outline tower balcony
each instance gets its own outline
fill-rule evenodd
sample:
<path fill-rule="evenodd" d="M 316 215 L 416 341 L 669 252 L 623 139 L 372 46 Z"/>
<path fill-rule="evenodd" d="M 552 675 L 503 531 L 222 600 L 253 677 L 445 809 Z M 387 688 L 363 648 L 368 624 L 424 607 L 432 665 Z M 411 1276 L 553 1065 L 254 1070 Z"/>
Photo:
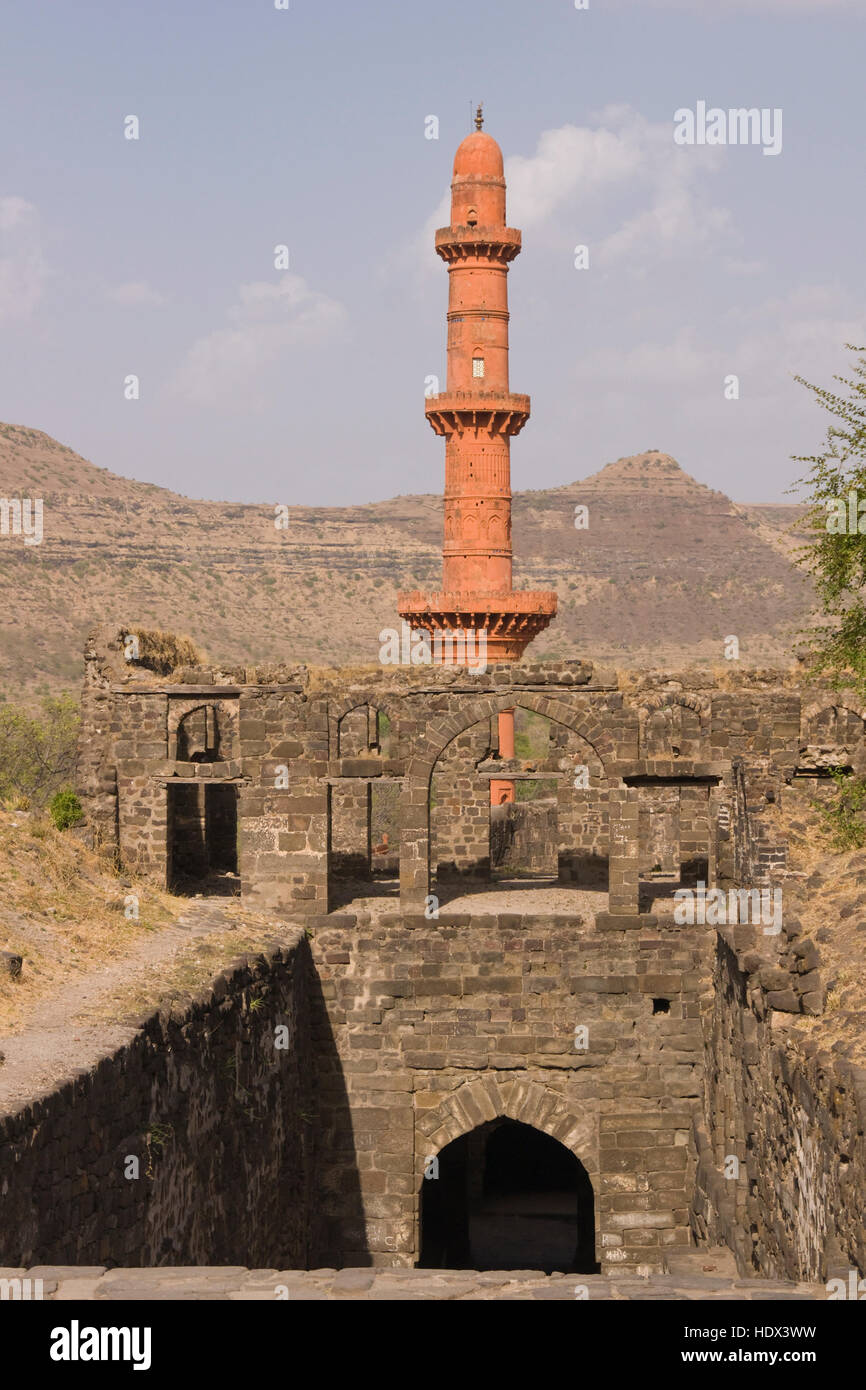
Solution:
<path fill-rule="evenodd" d="M 398 594 L 398 613 L 412 628 L 454 635 L 469 632 L 485 632 L 487 657 L 490 662 L 519 660 L 526 647 L 555 617 L 557 609 L 557 594 L 552 591 L 522 591 L 488 595 L 466 592 L 442 593 L 426 593 L 414 591 Z"/>
<path fill-rule="evenodd" d="M 438 255 L 449 264 L 465 260 L 479 258 L 507 263 L 511 261 L 521 252 L 522 237 L 519 230 L 502 226 L 484 226 L 463 225 L 440 228 L 435 232 L 435 248 Z"/>
<path fill-rule="evenodd" d="M 523 394 L 495 391 L 472 390 L 445 392 L 428 398 L 425 403 L 425 414 L 435 433 L 446 436 L 470 429 L 487 429 L 491 435 L 517 435 L 530 416 L 530 396 Z"/>

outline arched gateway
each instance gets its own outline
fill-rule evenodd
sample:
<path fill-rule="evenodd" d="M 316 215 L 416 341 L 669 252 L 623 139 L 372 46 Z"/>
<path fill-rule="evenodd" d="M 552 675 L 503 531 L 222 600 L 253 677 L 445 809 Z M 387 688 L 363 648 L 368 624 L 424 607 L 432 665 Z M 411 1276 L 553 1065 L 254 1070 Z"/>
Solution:
<path fill-rule="evenodd" d="M 475 700 L 463 707 L 458 714 L 449 714 L 430 722 L 425 731 L 416 741 L 406 769 L 401 799 L 400 897 L 403 910 L 423 910 L 430 883 L 430 847 L 429 792 L 432 773 L 438 759 L 455 738 L 482 720 L 491 718 L 505 708 L 524 708 L 564 726 L 582 738 L 607 775 L 607 766 L 615 760 L 615 746 L 597 713 L 575 708 L 571 705 L 544 695 L 522 692 L 517 696 L 492 696 Z"/>
<path fill-rule="evenodd" d="M 490 1074 L 461 1083 L 437 1106 L 428 1108 L 419 1094 L 416 1112 L 416 1170 L 418 1178 L 418 1206 L 415 1247 L 417 1263 L 431 1267 L 532 1268 L 588 1273 L 598 1269 L 593 1179 L 598 1177 L 598 1139 L 596 1114 L 577 1116 L 559 1094 L 532 1081 L 499 1079 Z"/>
<path fill-rule="evenodd" d="M 597 1273 L 593 1186 L 580 1160 L 560 1142 L 534 1127 L 502 1117 L 486 1122 L 449 1143 L 426 1167 L 419 1202 L 420 1267 L 486 1270 L 529 1268 L 552 1272 Z"/>

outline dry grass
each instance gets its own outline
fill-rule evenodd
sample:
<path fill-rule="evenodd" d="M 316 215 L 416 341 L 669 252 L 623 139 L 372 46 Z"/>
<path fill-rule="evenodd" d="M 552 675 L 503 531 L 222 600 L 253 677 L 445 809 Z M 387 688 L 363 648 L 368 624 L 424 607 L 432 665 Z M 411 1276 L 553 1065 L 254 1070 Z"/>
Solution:
<path fill-rule="evenodd" d="M 176 669 L 187 666 L 195 667 L 202 664 L 204 659 L 190 638 L 173 634 L 159 629 L 147 629 L 139 627 L 130 627 L 124 631 L 137 637 L 139 645 L 138 663 L 157 674 L 163 676 L 168 676 Z"/>
<path fill-rule="evenodd" d="M 237 959 L 270 953 L 275 936 L 290 936 L 298 929 L 290 927 L 279 929 L 268 918 L 251 916 L 236 902 L 221 903 L 220 911 L 226 916 L 238 919 L 238 926 L 216 931 L 205 938 L 193 938 L 160 965 L 158 977 L 151 974 L 129 982 L 94 1007 L 88 1009 L 88 1023 L 95 1024 L 137 1019 L 151 1012 L 177 1004 L 185 1006 L 191 998 L 208 989 L 214 977 Z"/>
<path fill-rule="evenodd" d="M 382 673 L 383 669 L 381 663 L 372 662 L 365 664 L 339 666 L 341 680 L 349 687 L 353 680 L 363 680 Z M 308 667 L 309 692 L 314 693 L 326 687 L 332 682 L 335 666 L 326 666 L 316 665 Z"/>
<path fill-rule="evenodd" d="M 0 811 L 0 947 L 24 956 L 24 967 L 18 980 L 0 974 L 0 1025 L 5 1031 L 16 1030 L 33 1007 L 71 977 L 123 955 L 129 947 L 173 918 L 180 909 L 181 902 L 131 874 L 118 875 L 109 856 L 88 849 L 75 832 L 59 832 L 46 816 L 26 811 Z M 139 919 L 127 919 L 124 912 L 125 899 L 134 893 L 139 903 Z"/>

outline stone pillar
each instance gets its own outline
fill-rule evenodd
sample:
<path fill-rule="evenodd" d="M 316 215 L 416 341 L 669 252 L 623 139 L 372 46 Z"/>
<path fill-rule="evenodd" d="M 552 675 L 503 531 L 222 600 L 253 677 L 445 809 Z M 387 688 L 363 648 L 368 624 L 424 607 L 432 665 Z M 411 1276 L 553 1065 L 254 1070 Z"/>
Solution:
<path fill-rule="evenodd" d="M 719 839 L 720 812 L 721 806 L 721 788 L 717 786 L 710 788 L 708 796 L 708 861 L 707 888 L 716 886 L 718 875 Z"/>
<path fill-rule="evenodd" d="M 675 785 L 643 788 L 640 813 L 641 829 L 641 869 L 644 874 L 651 874 L 657 870 L 666 875 L 679 877 L 681 857 L 680 850 L 680 790 Z"/>
<path fill-rule="evenodd" d="M 430 889 L 429 780 L 411 776 L 411 769 L 404 780 L 400 809 L 401 820 L 399 876 L 400 880 L 400 908 L 403 913 L 423 913 Z"/>
<path fill-rule="evenodd" d="M 609 916 L 637 916 L 639 912 L 639 875 L 640 853 L 639 816 L 639 794 L 637 788 L 625 788 L 610 791 L 609 905 Z"/>
<path fill-rule="evenodd" d="M 500 758 L 511 760 L 515 755 L 514 724 L 515 708 L 509 708 L 498 712 L 498 747 Z M 513 803 L 515 799 L 515 785 L 513 781 L 504 779 L 492 779 L 490 785 L 490 804 L 494 806 Z"/>

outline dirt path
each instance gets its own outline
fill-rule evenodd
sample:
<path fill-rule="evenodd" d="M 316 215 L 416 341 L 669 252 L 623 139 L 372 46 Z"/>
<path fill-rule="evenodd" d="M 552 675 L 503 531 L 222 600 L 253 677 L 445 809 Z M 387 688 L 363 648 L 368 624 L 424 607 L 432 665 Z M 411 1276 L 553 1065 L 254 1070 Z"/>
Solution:
<path fill-rule="evenodd" d="M 24 1030 L 0 1039 L 0 1053 L 6 1058 L 0 1066 L 0 1114 L 11 1112 L 56 1088 L 59 1083 L 94 1067 L 103 1056 L 128 1042 L 138 1030 L 133 1020 L 136 1011 L 155 1006 L 172 982 L 172 973 L 182 960 L 189 966 L 196 959 L 195 941 L 215 948 L 197 959 L 203 983 L 221 968 L 216 943 L 229 947 L 227 955 L 240 954 L 246 943 L 240 938 L 233 953 L 231 936 L 224 942 L 226 932 L 245 938 L 237 907 L 192 901 L 176 921 L 138 941 L 137 946 L 105 967 L 89 970 L 37 1004 Z"/>

